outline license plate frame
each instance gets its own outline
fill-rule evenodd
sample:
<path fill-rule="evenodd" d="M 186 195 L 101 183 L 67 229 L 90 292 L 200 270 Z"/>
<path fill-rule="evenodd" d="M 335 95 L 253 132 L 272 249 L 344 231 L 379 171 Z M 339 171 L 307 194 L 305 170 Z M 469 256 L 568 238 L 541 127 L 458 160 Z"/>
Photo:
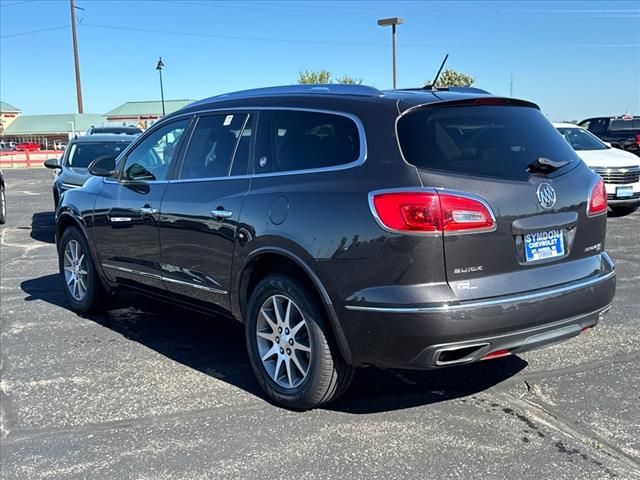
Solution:
<path fill-rule="evenodd" d="M 633 186 L 623 186 L 619 187 L 616 187 L 616 192 L 615 194 L 616 198 L 624 199 L 633 197 Z"/>
<path fill-rule="evenodd" d="M 525 263 L 529 263 L 546 260 L 561 258 L 566 255 L 564 230 L 559 228 L 523 234 L 524 251 Z"/>

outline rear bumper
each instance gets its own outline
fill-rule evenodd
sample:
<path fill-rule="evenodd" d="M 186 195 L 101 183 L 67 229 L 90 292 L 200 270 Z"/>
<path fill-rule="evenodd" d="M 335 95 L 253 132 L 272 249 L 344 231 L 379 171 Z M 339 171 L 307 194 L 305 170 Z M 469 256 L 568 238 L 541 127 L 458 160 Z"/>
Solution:
<path fill-rule="evenodd" d="M 633 196 L 636 198 L 632 198 L 624 199 L 614 198 L 608 199 L 608 204 L 610 207 L 623 206 L 640 206 L 640 193 L 639 193 Z"/>
<path fill-rule="evenodd" d="M 594 326 L 609 308 L 615 293 L 615 268 L 607 253 L 602 253 L 602 268 L 599 273 L 578 281 L 550 288 L 501 297 L 446 304 L 396 308 L 397 307 L 346 305 L 339 313 L 342 328 L 351 351 L 351 362 L 355 365 L 373 364 L 384 367 L 428 369 L 449 365 L 476 361 L 497 350 L 507 350 L 511 353 L 517 353 L 555 343 L 579 334 L 583 329 Z M 455 358 L 454 362 L 443 361 L 442 352 L 466 349 L 459 354 L 447 354 L 446 358 Z"/>

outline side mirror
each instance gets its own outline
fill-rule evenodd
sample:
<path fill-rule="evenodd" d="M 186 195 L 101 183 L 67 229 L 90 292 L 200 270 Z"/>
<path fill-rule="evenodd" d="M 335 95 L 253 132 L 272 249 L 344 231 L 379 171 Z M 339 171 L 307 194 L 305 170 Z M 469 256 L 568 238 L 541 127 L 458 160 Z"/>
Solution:
<path fill-rule="evenodd" d="M 50 158 L 52 159 L 47 159 L 44 163 L 44 167 L 51 169 L 61 169 L 60 159 L 58 158 Z"/>
<path fill-rule="evenodd" d="M 110 177 L 114 175 L 116 171 L 115 157 L 111 156 L 103 156 L 95 159 L 88 167 L 89 173 L 95 176 L 106 177 Z"/>

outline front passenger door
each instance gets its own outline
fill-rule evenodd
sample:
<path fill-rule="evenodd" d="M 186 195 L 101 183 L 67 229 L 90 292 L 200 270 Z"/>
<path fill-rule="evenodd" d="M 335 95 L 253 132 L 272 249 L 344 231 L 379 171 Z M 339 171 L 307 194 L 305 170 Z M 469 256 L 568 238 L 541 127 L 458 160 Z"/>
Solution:
<path fill-rule="evenodd" d="M 151 132 L 132 148 L 125 158 L 118 178 L 104 180 L 103 192 L 97 197 L 95 208 L 94 234 L 99 258 L 106 276 L 115 282 L 164 290 L 164 284 L 161 279 L 159 238 L 158 227 L 160 204 L 183 141 L 183 134 L 189 125 L 190 119 L 182 119 L 160 126 Z"/>

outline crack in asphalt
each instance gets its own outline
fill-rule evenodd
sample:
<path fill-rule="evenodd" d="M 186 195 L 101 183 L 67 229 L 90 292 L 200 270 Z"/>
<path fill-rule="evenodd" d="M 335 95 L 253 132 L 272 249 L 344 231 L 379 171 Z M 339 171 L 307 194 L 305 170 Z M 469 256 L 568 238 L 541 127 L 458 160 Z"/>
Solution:
<path fill-rule="evenodd" d="M 610 441 L 604 438 L 593 431 L 568 419 L 558 412 L 542 405 L 528 398 L 519 398 L 507 392 L 499 392 L 499 396 L 509 403 L 528 413 L 529 417 L 514 412 L 508 408 L 502 409 L 505 413 L 514 415 L 539 433 L 540 429 L 530 418 L 538 419 L 538 422 L 548 426 L 573 439 L 584 445 L 593 447 L 631 468 L 634 474 L 640 478 L 640 460 L 626 453 Z M 554 444 L 560 452 L 570 455 L 577 455 L 585 460 L 589 459 L 593 463 L 602 468 L 613 476 L 617 476 L 599 461 L 588 457 L 588 455 L 576 449 L 569 449 L 562 441 L 558 441 Z"/>

